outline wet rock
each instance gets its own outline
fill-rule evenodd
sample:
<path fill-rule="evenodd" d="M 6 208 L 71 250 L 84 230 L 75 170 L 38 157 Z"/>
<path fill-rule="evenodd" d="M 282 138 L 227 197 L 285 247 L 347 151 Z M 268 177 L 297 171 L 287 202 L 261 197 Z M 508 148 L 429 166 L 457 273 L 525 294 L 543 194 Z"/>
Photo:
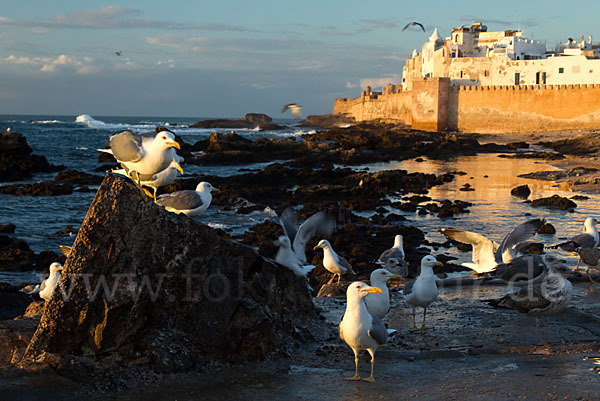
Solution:
<path fill-rule="evenodd" d="M 569 170 L 564 170 L 542 171 L 519 175 L 519 177 L 537 179 L 549 181 L 556 181 L 565 178 L 573 177 L 577 177 L 591 173 L 599 171 L 598 169 L 585 167 L 576 167 Z"/>
<path fill-rule="evenodd" d="M 119 366 L 119 360 L 150 367 L 156 371 L 171 372 L 188 370 L 209 359 L 239 360 L 261 358 L 291 349 L 295 341 L 310 341 L 310 333 L 304 330 L 318 322 L 306 281 L 260 255 L 249 247 L 220 237 L 210 228 L 188 217 L 167 212 L 142 195 L 129 180 L 108 174 L 90 207 L 67 260 L 60 284 L 69 289 L 69 297 L 58 291 L 46 305 L 39 327 L 29 345 L 24 361 L 40 361 L 87 381 L 87 368 L 78 365 L 76 355 L 87 357 L 109 370 Z M 114 292 L 91 293 L 91 289 L 101 287 L 105 281 Z"/>
<path fill-rule="evenodd" d="M 554 195 L 550 197 L 537 199 L 532 201 L 531 204 L 532 207 L 546 207 L 552 209 L 566 210 L 570 210 L 578 206 L 577 204 L 567 198 L 558 195 Z"/>
<path fill-rule="evenodd" d="M 523 153 L 502 154 L 497 157 L 503 158 L 514 159 L 536 159 L 553 160 L 557 160 L 564 159 L 564 155 L 559 153 L 551 152 L 527 152 Z"/>
<path fill-rule="evenodd" d="M 56 232 L 49 236 L 52 237 L 69 237 L 77 234 L 78 230 L 78 229 L 73 227 L 69 225 L 67 225 L 64 229 Z"/>
<path fill-rule="evenodd" d="M 456 214 L 467 213 L 471 213 L 467 208 L 473 205 L 471 203 L 458 200 L 453 201 L 445 199 L 439 202 L 439 204 L 433 203 L 429 203 L 423 206 L 428 210 L 433 213 L 437 213 L 439 218 L 446 218 L 454 216 Z"/>
<path fill-rule="evenodd" d="M 466 183 L 462 186 L 464 187 L 459 188 L 459 191 L 475 191 L 475 189 L 468 183 Z"/>
<path fill-rule="evenodd" d="M 570 198 L 570 199 L 575 200 L 589 200 L 590 198 L 590 197 L 583 195 L 575 195 Z"/>
<path fill-rule="evenodd" d="M 79 185 L 99 185 L 102 181 L 103 177 L 75 170 L 66 170 L 57 174 L 54 180 L 55 183 Z"/>
<path fill-rule="evenodd" d="M 540 142 L 544 147 L 548 147 L 564 154 L 579 155 L 586 155 L 600 151 L 600 133 L 594 132 L 577 135 L 575 138 L 548 142 Z"/>
<path fill-rule="evenodd" d="M 60 170 L 64 167 L 51 165 L 43 156 L 32 154 L 32 150 L 27 143 L 26 138 L 18 132 L 2 132 L 0 135 L 0 181 L 14 181 L 29 178 L 36 172 L 51 172 Z"/>
<path fill-rule="evenodd" d="M 50 181 L 45 181 L 32 184 L 16 184 L 1 186 L 0 189 L 0 193 L 21 196 L 52 196 L 69 195 L 73 193 L 73 186 L 69 184 L 60 184 Z"/>
<path fill-rule="evenodd" d="M 18 271 L 41 270 L 47 270 L 49 265 L 53 262 L 63 263 L 64 258 L 51 251 L 43 251 L 38 254 L 33 252 L 25 241 L 4 235 L 0 235 L 0 271 Z"/>
<path fill-rule="evenodd" d="M 3 234 L 11 234 L 15 232 L 16 228 L 17 227 L 13 224 L 9 223 L 10 224 L 0 224 L 0 233 Z"/>
<path fill-rule="evenodd" d="M 27 307 L 23 315 L 23 317 L 30 318 L 40 318 L 44 310 L 45 302 L 46 301 L 40 300 L 39 301 L 35 301 L 30 303 Z"/>
<path fill-rule="evenodd" d="M 271 122 L 272 118 L 267 115 L 258 113 L 247 113 L 244 118 L 236 119 L 218 119 L 199 121 L 189 126 L 192 128 L 233 128 L 231 129 L 241 128 L 265 130 L 277 130 L 287 128 Z"/>
<path fill-rule="evenodd" d="M 351 281 L 343 282 L 345 281 L 340 281 L 340 283 L 335 282 L 330 284 L 326 284 L 322 285 L 317 294 L 317 298 L 325 297 L 344 298 L 346 297 L 346 291 L 349 284 L 351 284 Z"/>
<path fill-rule="evenodd" d="M 12 319 L 16 317 L 24 314 L 26 309 L 31 302 L 31 297 L 19 291 L 17 287 L 4 283 L 0 283 L 0 320 Z"/>
<path fill-rule="evenodd" d="M 524 185 L 518 186 L 512 189 L 510 194 L 518 198 L 527 199 L 531 192 L 530 188 L 526 184 Z"/>
<path fill-rule="evenodd" d="M 39 319 L 28 319 L 6 320 L 0 321 L 0 364 L 4 365 L 17 363 L 22 357 L 39 323 Z M 10 397 L 11 400 L 16 398 Z M 3 395 L 5 393 L 3 388 Z"/>
<path fill-rule="evenodd" d="M 538 230 L 537 233 L 540 234 L 547 234 L 551 235 L 556 233 L 556 229 L 555 228 L 551 223 L 547 222 L 541 226 Z"/>

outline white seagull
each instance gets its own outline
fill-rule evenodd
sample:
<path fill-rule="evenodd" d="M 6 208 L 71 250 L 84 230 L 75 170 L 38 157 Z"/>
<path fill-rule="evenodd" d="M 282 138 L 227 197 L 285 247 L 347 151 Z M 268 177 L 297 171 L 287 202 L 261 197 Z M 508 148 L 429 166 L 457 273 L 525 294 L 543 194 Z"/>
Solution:
<path fill-rule="evenodd" d="M 63 266 L 59 263 L 54 262 L 49 266 L 50 274 L 48 278 L 42 282 L 39 288 L 39 296 L 46 301 L 50 300 L 54 292 L 56 286 L 61 274 L 60 272 L 63 270 Z"/>
<path fill-rule="evenodd" d="M 139 174 L 150 175 L 158 173 L 166 169 L 174 158 L 176 153 L 172 148 L 180 149 L 180 145 L 175 141 L 173 133 L 167 130 L 162 130 L 158 129 L 154 132 L 147 132 L 135 134 L 130 131 L 124 131 L 110 137 L 109 142 L 110 150 L 98 149 L 104 152 L 111 153 L 119 163 L 123 165 L 130 177 L 139 183 Z"/>
<path fill-rule="evenodd" d="M 378 293 L 372 293 L 365 297 L 365 302 L 369 313 L 383 320 L 390 308 L 390 300 L 389 291 L 387 286 L 387 282 L 392 279 L 400 279 L 402 276 L 394 274 L 383 268 L 380 268 L 373 271 L 370 276 L 370 286 L 379 288 L 382 292 Z"/>
<path fill-rule="evenodd" d="M 536 218 L 518 225 L 506 235 L 501 244 L 499 245 L 482 235 L 474 232 L 452 228 L 440 229 L 440 233 L 453 240 L 472 245 L 472 263 L 463 263 L 462 265 L 471 269 L 478 273 L 486 273 L 491 271 L 500 263 L 509 263 L 516 255 L 518 245 L 536 234 L 537 230 L 545 223 L 544 219 Z"/>
<path fill-rule="evenodd" d="M 358 373 L 358 359 L 359 351 L 363 350 L 367 350 L 371 356 L 371 372 L 370 376 L 362 381 L 374 382 L 374 367 L 375 353 L 378 347 L 387 343 L 387 329 L 380 319 L 370 314 L 363 299 L 366 295 L 381 293 L 381 289 L 375 287 L 371 287 L 361 282 L 354 282 L 348 288 L 346 292 L 347 298 L 347 303 L 345 312 L 339 326 L 339 332 L 340 338 L 348 344 L 353 350 L 355 357 L 355 375 L 344 380 L 356 381 L 361 379 Z"/>
<path fill-rule="evenodd" d="M 305 253 L 305 248 L 308 241 L 317 234 L 327 236 L 332 234 L 336 228 L 336 223 L 334 218 L 323 211 L 318 212 L 312 215 L 297 228 L 297 217 L 296 212 L 288 206 L 278 218 L 285 234 L 280 236 L 274 244 L 279 246 L 275 259 L 279 263 L 291 269 L 295 273 L 300 276 L 304 276 L 315 267 L 311 265 L 306 265 L 307 261 Z"/>
<path fill-rule="evenodd" d="M 423 323 L 420 329 L 427 329 L 425 323 L 427 307 L 438 297 L 438 290 L 436 282 L 436 277 L 433 272 L 433 266 L 440 266 L 444 265 L 431 255 L 426 255 L 421 261 L 421 270 L 419 275 L 416 279 L 409 282 L 405 287 L 404 292 L 405 300 L 412 307 L 413 325 L 412 330 L 417 330 L 415 319 L 416 306 L 424 307 Z"/>
<path fill-rule="evenodd" d="M 349 273 L 356 274 L 352 269 L 352 267 L 348 261 L 344 258 L 336 253 L 333 249 L 330 244 L 327 240 L 323 239 L 312 249 L 316 250 L 319 248 L 323 249 L 323 267 L 334 275 L 332 277 L 327 284 L 331 284 L 337 274 L 339 283 L 342 276 L 340 275 Z"/>
<path fill-rule="evenodd" d="M 394 246 L 391 248 L 386 250 L 381 254 L 379 258 L 379 262 L 383 264 L 390 258 L 396 258 L 399 263 L 405 263 L 405 253 L 403 247 L 403 236 L 399 234 L 395 236 L 394 242 Z"/>
<path fill-rule="evenodd" d="M 596 229 L 597 220 L 592 217 L 588 217 L 584 222 L 584 227 L 582 233 L 570 238 L 568 241 L 545 248 L 548 249 L 560 249 L 564 251 L 574 253 L 576 248 L 594 248 L 598 246 L 600 241 L 600 237 L 597 227 Z M 577 270 L 581 261 L 581 257 L 579 257 L 575 270 Z"/>
<path fill-rule="evenodd" d="M 300 118 L 301 116 L 301 107 L 303 107 L 297 104 L 291 103 L 286 105 L 285 105 L 282 110 L 282 113 L 286 112 L 289 109 L 294 117 L 295 118 Z"/>
<path fill-rule="evenodd" d="M 157 200 L 157 204 L 164 207 L 167 211 L 177 213 L 182 213 L 189 216 L 194 216 L 204 212 L 209 207 L 212 200 L 211 191 L 218 191 L 218 189 L 213 187 L 209 182 L 201 182 L 197 185 L 196 190 L 185 190 L 173 192 L 174 193 L 160 195 Z"/>

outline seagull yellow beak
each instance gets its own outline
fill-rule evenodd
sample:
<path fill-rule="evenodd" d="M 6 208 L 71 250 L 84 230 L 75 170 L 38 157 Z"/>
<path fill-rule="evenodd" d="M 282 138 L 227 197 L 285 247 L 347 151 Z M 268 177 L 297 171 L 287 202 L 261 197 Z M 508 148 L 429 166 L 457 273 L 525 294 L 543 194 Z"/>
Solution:
<path fill-rule="evenodd" d="M 435 266 L 442 267 L 443 265 L 443 263 L 439 261 L 438 261 L 433 265 Z"/>
<path fill-rule="evenodd" d="M 279 240 L 275 240 L 274 242 L 273 240 L 273 245 L 278 246 L 282 245 L 281 244 Z"/>
<path fill-rule="evenodd" d="M 175 162 L 174 165 L 174 166 L 183 176 L 184 172 L 182 168 L 179 164 L 180 163 Z"/>
<path fill-rule="evenodd" d="M 313 247 L 313 251 L 314 249 L 315 251 L 320 248 L 317 244 L 316 246 Z"/>
<path fill-rule="evenodd" d="M 213 187 L 211 191 L 216 192 L 220 192 L 220 189 Z"/>
<path fill-rule="evenodd" d="M 180 148 L 180 146 L 178 142 L 174 141 L 169 141 L 165 143 L 169 146 L 172 147 L 173 147 L 179 150 Z"/>
<path fill-rule="evenodd" d="M 382 293 L 382 290 L 380 288 L 376 287 L 368 287 L 366 288 L 361 290 L 362 292 L 371 293 Z"/>

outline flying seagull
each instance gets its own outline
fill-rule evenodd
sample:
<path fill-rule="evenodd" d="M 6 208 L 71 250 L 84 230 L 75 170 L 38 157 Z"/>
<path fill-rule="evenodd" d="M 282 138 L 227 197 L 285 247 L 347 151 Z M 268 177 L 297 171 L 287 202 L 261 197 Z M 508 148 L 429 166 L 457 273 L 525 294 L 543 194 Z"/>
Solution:
<path fill-rule="evenodd" d="M 318 212 L 312 215 L 297 228 L 297 216 L 294 210 L 288 207 L 284 210 L 279 219 L 285 235 L 281 235 L 275 243 L 279 248 L 275 260 L 279 263 L 289 268 L 297 275 L 304 276 L 315 266 L 305 266 L 307 262 L 305 252 L 306 243 L 317 234 L 327 236 L 332 234 L 336 228 L 336 222 L 334 218 L 323 211 Z"/>
<path fill-rule="evenodd" d="M 425 28 L 424 27 L 421 23 L 413 21 L 414 22 L 410 22 L 405 25 L 402 31 L 404 31 L 410 27 L 412 26 L 416 26 L 420 27 L 423 31 L 424 32 L 425 32 Z"/>
<path fill-rule="evenodd" d="M 122 55 L 122 51 L 117 51 L 116 50 L 115 55 L 120 56 Z"/>
<path fill-rule="evenodd" d="M 282 113 L 286 112 L 289 108 L 290 109 L 292 114 L 294 117 L 295 118 L 300 118 L 301 116 L 301 108 L 302 106 L 297 104 L 291 103 L 286 105 L 285 105 L 282 110 Z"/>

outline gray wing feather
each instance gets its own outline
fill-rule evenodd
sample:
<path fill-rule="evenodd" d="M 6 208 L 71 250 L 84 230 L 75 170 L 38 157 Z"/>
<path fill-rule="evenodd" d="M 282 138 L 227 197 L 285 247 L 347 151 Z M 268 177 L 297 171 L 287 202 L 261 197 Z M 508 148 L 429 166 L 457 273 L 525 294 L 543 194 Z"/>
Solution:
<path fill-rule="evenodd" d="M 494 253 L 495 249 L 495 245 L 491 240 L 480 234 L 464 230 L 449 228 L 439 230 L 443 235 L 451 239 L 462 243 L 471 244 L 472 246 L 472 259 L 474 263 L 483 264 L 485 258 L 489 260 L 495 257 Z"/>
<path fill-rule="evenodd" d="M 541 285 L 535 285 L 535 286 L 523 288 L 516 293 L 508 294 L 504 304 L 511 309 L 517 310 L 522 313 L 527 313 L 534 309 L 542 309 L 547 307 L 550 303 L 550 301 L 544 297 L 544 292 Z"/>
<path fill-rule="evenodd" d="M 495 270 L 491 272 L 492 275 L 506 281 L 515 281 L 515 282 L 527 280 L 531 280 L 543 273 L 546 265 L 542 256 L 538 255 L 528 255 L 515 258 L 509 263 L 502 263 L 497 266 Z"/>
<path fill-rule="evenodd" d="M 391 258 L 396 258 L 400 260 L 404 260 L 405 256 L 404 252 L 400 249 L 396 248 L 391 248 L 387 250 L 386 250 L 380 255 L 379 259 L 381 262 L 385 262 L 387 260 Z"/>
<path fill-rule="evenodd" d="M 170 194 L 161 195 L 157 200 L 157 204 L 164 207 L 169 207 L 178 210 L 186 210 L 195 209 L 201 206 L 203 202 L 200 196 L 196 191 L 192 190 L 186 190 L 182 191 L 178 191 Z"/>
<path fill-rule="evenodd" d="M 294 251 L 299 257 L 301 261 L 306 259 L 304 251 L 307 243 L 310 239 L 316 235 L 327 236 L 331 235 L 336 230 L 336 222 L 334 218 L 323 211 L 321 211 L 314 214 L 301 224 L 292 242 Z"/>
<path fill-rule="evenodd" d="M 368 331 L 368 335 L 377 341 L 378 344 L 382 345 L 387 342 L 387 330 L 385 326 L 381 320 L 377 317 L 372 315 L 372 325 L 370 330 Z"/>
<path fill-rule="evenodd" d="M 293 246 L 297 231 L 296 229 L 297 221 L 297 216 L 295 211 L 291 207 L 287 207 L 282 213 L 280 217 L 280 223 L 285 233 L 288 237 L 292 246 Z"/>
<path fill-rule="evenodd" d="M 495 254 L 496 263 L 503 263 L 503 254 L 506 252 L 512 252 L 513 247 L 535 235 L 539 228 L 545 223 L 545 219 L 536 218 L 518 225 L 506 235 Z"/>
<path fill-rule="evenodd" d="M 571 240 L 571 241 L 577 243 L 580 247 L 585 248 L 592 248 L 596 246 L 595 239 L 592 235 L 585 233 L 574 236 Z"/>
<path fill-rule="evenodd" d="M 142 143 L 142 139 L 140 136 L 136 135 L 129 131 L 123 131 L 121 133 L 111 136 L 109 140 L 110 147 L 115 157 L 118 161 L 133 162 L 140 160 L 143 156 Z"/>
<path fill-rule="evenodd" d="M 594 267 L 599 265 L 600 259 L 600 249 L 596 248 L 579 248 L 575 251 L 580 255 L 581 259 L 586 265 Z"/>
<path fill-rule="evenodd" d="M 347 273 L 351 273 L 355 274 L 350 263 L 343 257 L 339 255 L 337 255 L 338 257 L 338 262 L 341 267 L 345 268 Z"/>
<path fill-rule="evenodd" d="M 406 284 L 404 288 L 403 293 L 405 296 L 411 293 L 412 291 L 412 289 L 416 281 L 417 280 L 411 280 Z"/>

